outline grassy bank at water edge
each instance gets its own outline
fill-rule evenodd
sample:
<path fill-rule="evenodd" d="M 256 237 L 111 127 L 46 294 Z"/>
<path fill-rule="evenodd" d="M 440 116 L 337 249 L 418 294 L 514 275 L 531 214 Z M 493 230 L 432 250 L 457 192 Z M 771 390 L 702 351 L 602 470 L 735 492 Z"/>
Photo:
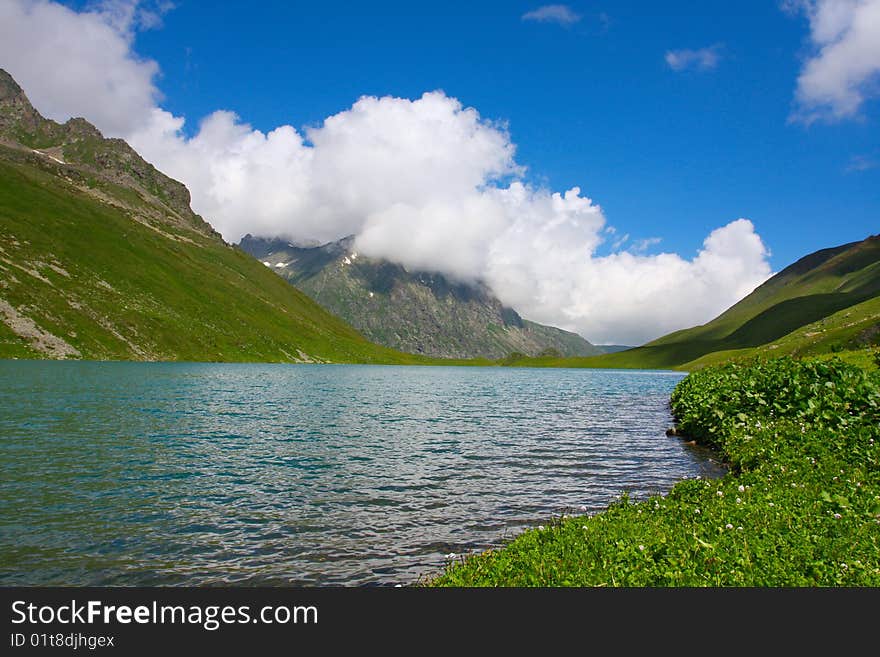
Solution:
<path fill-rule="evenodd" d="M 544 529 L 527 531 L 505 547 L 450 563 L 445 573 L 428 583 L 441 586 L 879 586 L 880 575 L 880 371 L 867 371 L 839 361 L 800 361 L 784 358 L 761 363 L 724 365 L 689 374 L 674 391 L 671 402 L 682 432 L 717 449 L 730 465 L 730 473 L 718 480 L 686 480 L 673 487 L 669 494 L 634 503 L 625 496 L 599 515 L 554 520 Z"/>

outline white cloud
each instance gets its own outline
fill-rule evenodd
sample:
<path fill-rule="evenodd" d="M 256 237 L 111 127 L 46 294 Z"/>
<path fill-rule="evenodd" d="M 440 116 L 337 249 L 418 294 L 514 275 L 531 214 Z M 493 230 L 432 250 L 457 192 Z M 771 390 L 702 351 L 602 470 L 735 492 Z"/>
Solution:
<path fill-rule="evenodd" d="M 650 238 L 644 238 L 637 241 L 630 247 L 630 251 L 637 253 L 643 253 L 652 247 L 662 242 L 662 238 L 656 237 L 652 237 Z"/>
<path fill-rule="evenodd" d="M 159 95 L 153 81 L 159 70 L 156 62 L 139 58 L 132 50 L 132 34 L 120 9 L 110 14 L 98 7 L 97 11 L 78 13 L 49 0 L 2 0 L 0 8 L 0 65 L 10 73 L 25 90 L 32 102 L 45 116 L 61 121 L 74 116 L 85 116 L 109 136 L 124 136 L 147 121 Z"/>
<path fill-rule="evenodd" d="M 96 0 L 88 4 L 89 9 L 93 12 L 101 14 L 110 25 L 119 32 L 128 33 L 140 30 L 147 30 L 160 28 L 163 24 L 163 16 L 176 7 L 170 0 Z"/>
<path fill-rule="evenodd" d="M 747 294 L 770 275 L 766 249 L 749 220 L 739 219 L 711 232 L 695 259 L 687 260 L 676 254 L 640 255 L 624 251 L 601 257 L 594 256 L 589 227 L 578 240 L 574 235 L 547 236 L 543 224 L 531 227 L 519 241 L 511 234 L 499 240 L 494 247 L 502 251 L 517 249 L 517 256 L 506 261 L 497 258 L 489 268 L 489 281 L 501 299 L 516 308 L 527 317 L 577 331 L 597 343 L 638 344 L 680 328 L 704 323 Z"/>
<path fill-rule="evenodd" d="M 170 175 L 185 181 L 192 191 L 193 204 L 228 240 L 236 241 L 245 234 L 279 235 L 296 242 L 329 241 L 369 228 L 372 236 L 386 233 L 402 212 L 437 219 L 439 208 L 455 208 L 455 214 L 475 207 L 471 197 L 500 177 L 521 172 L 513 160 L 514 148 L 505 130 L 481 119 L 476 111 L 437 91 L 415 99 L 362 97 L 350 109 L 327 118 L 321 126 L 308 129 L 304 138 L 292 126 L 282 126 L 265 135 L 242 123 L 231 112 L 216 112 L 205 119 L 191 140 L 182 135 L 183 120 L 156 108 L 148 124 L 128 136 L 133 146 Z M 457 242 L 473 231 L 456 219 Z M 412 231 L 405 230 L 398 238 L 412 237 Z"/>
<path fill-rule="evenodd" d="M 845 168 L 845 172 L 861 172 L 871 170 L 877 168 L 880 164 L 875 156 L 863 154 L 857 154 L 850 157 L 848 164 Z"/>
<path fill-rule="evenodd" d="M 793 119 L 807 123 L 818 120 L 835 121 L 856 116 L 867 99 L 877 95 L 880 81 L 880 0 L 801 0 L 784 5 L 790 11 L 801 10 L 808 16 L 810 27 L 810 43 L 814 53 L 804 64 L 797 81 Z"/>
<path fill-rule="evenodd" d="M 539 7 L 522 15 L 521 19 L 524 21 L 547 22 L 551 22 L 567 26 L 579 22 L 583 17 L 574 11 L 567 5 L 563 4 L 552 4 Z"/>
<path fill-rule="evenodd" d="M 462 280 L 482 279 L 505 302 L 529 318 L 577 331 L 592 341 L 637 344 L 675 329 L 706 321 L 753 289 L 770 274 L 766 250 L 750 221 L 740 219 L 710 233 L 699 253 L 690 260 L 673 253 L 645 254 L 656 238 L 634 239 L 629 251 L 620 251 L 630 235 L 618 238 L 609 255 L 596 255 L 604 240 L 617 238 L 599 206 L 575 188 L 560 193 L 527 184 L 506 126 L 483 119 L 477 111 L 440 92 L 429 92 L 417 99 L 362 97 L 350 107 L 301 132 L 288 124 L 263 134 L 228 111 L 217 111 L 202 120 L 192 138 L 183 133 L 184 120 L 160 108 L 153 81 L 159 67 L 134 54 L 132 25 L 99 11 L 81 14 L 42 0 L 8 0 L 0 5 L 0 16 L 15 40 L 0 40 L 0 63 L 20 81 L 39 109 L 61 119 L 81 113 L 107 133 L 123 136 L 146 158 L 190 188 L 194 208 L 231 242 L 248 232 L 307 244 L 357 234 L 357 249 L 365 254 L 386 257 L 409 267 L 439 271 Z M 25 44 L 33 44 L 27 57 L 18 56 Z M 64 70 L 64 75 L 52 75 L 53 66 Z"/>
<path fill-rule="evenodd" d="M 665 60 L 668 66 L 673 70 L 677 72 L 688 70 L 706 71 L 714 69 L 718 66 L 720 59 L 721 44 L 716 44 L 711 46 L 694 50 L 690 49 L 670 50 L 665 53 Z"/>

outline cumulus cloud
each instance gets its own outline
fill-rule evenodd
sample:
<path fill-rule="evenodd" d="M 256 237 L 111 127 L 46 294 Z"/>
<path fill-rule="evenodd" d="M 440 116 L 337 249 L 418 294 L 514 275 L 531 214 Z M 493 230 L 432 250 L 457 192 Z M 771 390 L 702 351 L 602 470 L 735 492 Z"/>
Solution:
<path fill-rule="evenodd" d="M 529 318 L 574 330 L 594 341 L 639 344 L 666 332 L 709 320 L 770 276 L 765 247 L 749 221 L 741 219 L 713 232 L 693 260 L 669 253 L 645 255 L 644 251 L 658 243 L 658 238 L 636 239 L 630 249 L 599 258 L 595 252 L 613 232 L 600 207 L 575 188 L 559 193 L 527 184 L 514 160 L 514 148 L 507 131 L 438 91 L 415 99 L 365 97 L 301 135 L 288 125 L 265 135 L 239 122 L 233 114 L 219 111 L 206 119 L 192 139 L 181 135 L 182 121 L 160 111 L 152 125 L 166 125 L 165 131 L 132 135 L 133 143 L 171 174 L 186 181 L 193 191 L 193 204 L 232 242 L 246 233 L 304 243 L 334 240 L 350 234 L 356 235 L 356 249 L 365 255 L 387 258 L 415 270 L 439 271 L 461 281 L 484 280 L 500 299 Z"/>
<path fill-rule="evenodd" d="M 716 44 L 711 46 L 699 49 L 688 49 L 670 50 L 665 53 L 665 60 L 668 66 L 674 71 L 679 72 L 687 70 L 708 71 L 716 68 L 719 64 L 720 58 L 721 44 Z"/>
<path fill-rule="evenodd" d="M 767 250 L 750 221 L 739 219 L 711 232 L 699 253 L 691 261 L 673 253 L 645 255 L 624 251 L 601 257 L 596 257 L 590 229 L 554 236 L 547 222 L 531 227 L 528 239 L 516 239 L 511 233 L 499 240 L 494 248 L 501 253 L 510 252 L 517 256 L 495 258 L 489 269 L 489 281 L 503 301 L 519 309 L 526 317 L 578 331 L 598 343 L 617 342 L 625 344 L 638 344 L 680 328 L 704 323 L 750 292 L 770 275 Z"/>
<path fill-rule="evenodd" d="M 632 239 L 630 250 L 621 250 L 630 235 L 618 238 L 599 206 L 576 187 L 560 193 L 528 183 L 525 169 L 515 161 L 515 146 L 505 125 L 488 120 L 443 92 L 427 92 L 417 99 L 367 96 L 305 131 L 286 124 L 265 133 L 251 127 L 231 111 L 219 110 L 202 119 L 192 137 L 182 131 L 186 120 L 161 109 L 153 80 L 159 67 L 135 56 L 133 24 L 97 10 L 77 13 L 44 0 L 10 0 L 0 4 L 0 17 L 16 36 L 15 44 L 0 40 L 0 63 L 21 81 L 38 108 L 60 119 L 82 113 L 106 133 L 122 136 L 158 168 L 188 184 L 195 208 L 231 242 L 247 233 L 305 243 L 325 242 L 354 234 L 358 251 L 401 263 L 410 268 L 442 272 L 461 281 L 483 280 L 501 300 L 529 318 L 577 331 L 592 341 L 637 344 L 676 329 L 706 321 L 749 292 L 770 275 L 766 249 L 750 221 L 741 218 L 713 231 L 692 259 L 672 253 L 646 254 L 657 238 Z M 40 79 L 53 65 L 62 66 L 70 78 Z M 28 58 L 15 58 L 16 45 L 33 44 Z M 95 98 L 73 90 L 78 80 L 89 86 Z M 596 254 L 607 239 L 614 242 L 609 256 Z"/>
<path fill-rule="evenodd" d="M 153 81 L 160 69 L 155 62 L 141 59 L 132 51 L 132 14 L 128 17 L 123 10 L 125 4 L 136 9 L 136 3 L 117 3 L 117 7 L 97 6 L 93 10 L 79 13 L 57 3 L 46 0 L 5 0 L 0 3 L 0 24 L 2 31 L 0 42 L 0 65 L 12 74 L 27 93 L 32 102 L 45 116 L 61 121 L 74 116 L 86 117 L 108 135 L 121 137 L 147 122 L 160 95 Z"/>
<path fill-rule="evenodd" d="M 439 207 L 457 215 L 467 209 L 478 224 L 488 220 L 475 215 L 479 204 L 471 202 L 480 189 L 505 176 L 522 172 L 514 162 L 514 148 L 504 128 L 482 120 L 477 112 L 440 92 L 431 92 L 417 99 L 363 97 L 347 110 L 300 134 L 293 126 L 282 126 L 265 135 L 243 123 L 232 112 L 218 111 L 206 118 L 193 138 L 183 136 L 183 119 L 156 108 L 148 124 L 128 136 L 133 146 L 169 174 L 187 182 L 193 196 L 193 204 L 231 242 L 248 233 L 281 237 L 298 242 L 328 241 L 360 232 L 368 226 L 372 235 L 405 213 L 437 220 Z M 472 231 L 460 221 L 447 229 L 460 233 L 459 243 Z M 406 230 L 400 238 L 413 234 Z"/>
<path fill-rule="evenodd" d="M 797 81 L 793 119 L 807 123 L 818 120 L 835 121 L 856 116 L 866 100 L 877 95 L 880 81 L 880 0 L 789 0 L 784 6 L 789 12 L 804 12 L 809 19 L 812 54 L 804 64 Z"/>
<path fill-rule="evenodd" d="M 564 4 L 553 4 L 541 6 L 522 15 L 521 19 L 524 21 L 545 22 L 551 22 L 566 26 L 571 25 L 580 21 L 583 17 Z"/>

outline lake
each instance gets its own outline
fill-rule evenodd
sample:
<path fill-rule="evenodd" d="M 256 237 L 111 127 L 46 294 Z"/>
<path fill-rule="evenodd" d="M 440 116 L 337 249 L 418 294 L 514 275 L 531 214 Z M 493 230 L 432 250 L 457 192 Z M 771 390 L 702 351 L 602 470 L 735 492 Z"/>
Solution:
<path fill-rule="evenodd" d="M 667 490 L 679 479 L 721 474 L 710 452 L 664 435 L 671 422 L 668 398 L 682 374 L 656 371 L 325 365 L 0 361 L 0 510 L 0 585 L 320 585 L 407 584 L 440 571 L 450 555 L 482 550 L 563 513 L 595 512 L 626 490 L 636 498 Z"/>

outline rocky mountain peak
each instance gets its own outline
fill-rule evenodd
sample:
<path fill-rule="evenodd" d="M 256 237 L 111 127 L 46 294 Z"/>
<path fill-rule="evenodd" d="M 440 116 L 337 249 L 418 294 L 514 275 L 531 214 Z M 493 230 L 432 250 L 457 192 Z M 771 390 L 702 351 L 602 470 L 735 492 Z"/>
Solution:
<path fill-rule="evenodd" d="M 1 68 L 0 69 L 0 102 L 5 102 L 11 99 L 22 98 L 27 102 L 27 98 L 22 89 L 8 72 Z"/>
<path fill-rule="evenodd" d="M 9 137 L 11 132 L 17 129 L 25 131 L 35 131 L 43 119 L 34 108 L 23 90 L 9 73 L 3 69 L 0 69 L 0 137 Z"/>
<path fill-rule="evenodd" d="M 188 189 L 181 183 L 166 176 L 145 160 L 122 139 L 104 137 L 98 128 L 82 117 L 72 118 L 63 124 L 44 118 L 31 104 L 21 87 L 7 71 L 0 69 L 0 142 L 27 153 L 42 155 L 54 162 L 79 171 L 88 178 L 98 177 L 110 184 L 132 190 L 154 208 L 151 212 L 164 221 L 170 221 L 209 234 L 215 231 L 190 209 L 191 198 Z"/>
<path fill-rule="evenodd" d="M 69 119 L 64 125 L 67 129 L 68 133 L 71 137 L 87 138 L 104 139 L 103 135 L 97 128 L 82 117 L 77 117 Z"/>

